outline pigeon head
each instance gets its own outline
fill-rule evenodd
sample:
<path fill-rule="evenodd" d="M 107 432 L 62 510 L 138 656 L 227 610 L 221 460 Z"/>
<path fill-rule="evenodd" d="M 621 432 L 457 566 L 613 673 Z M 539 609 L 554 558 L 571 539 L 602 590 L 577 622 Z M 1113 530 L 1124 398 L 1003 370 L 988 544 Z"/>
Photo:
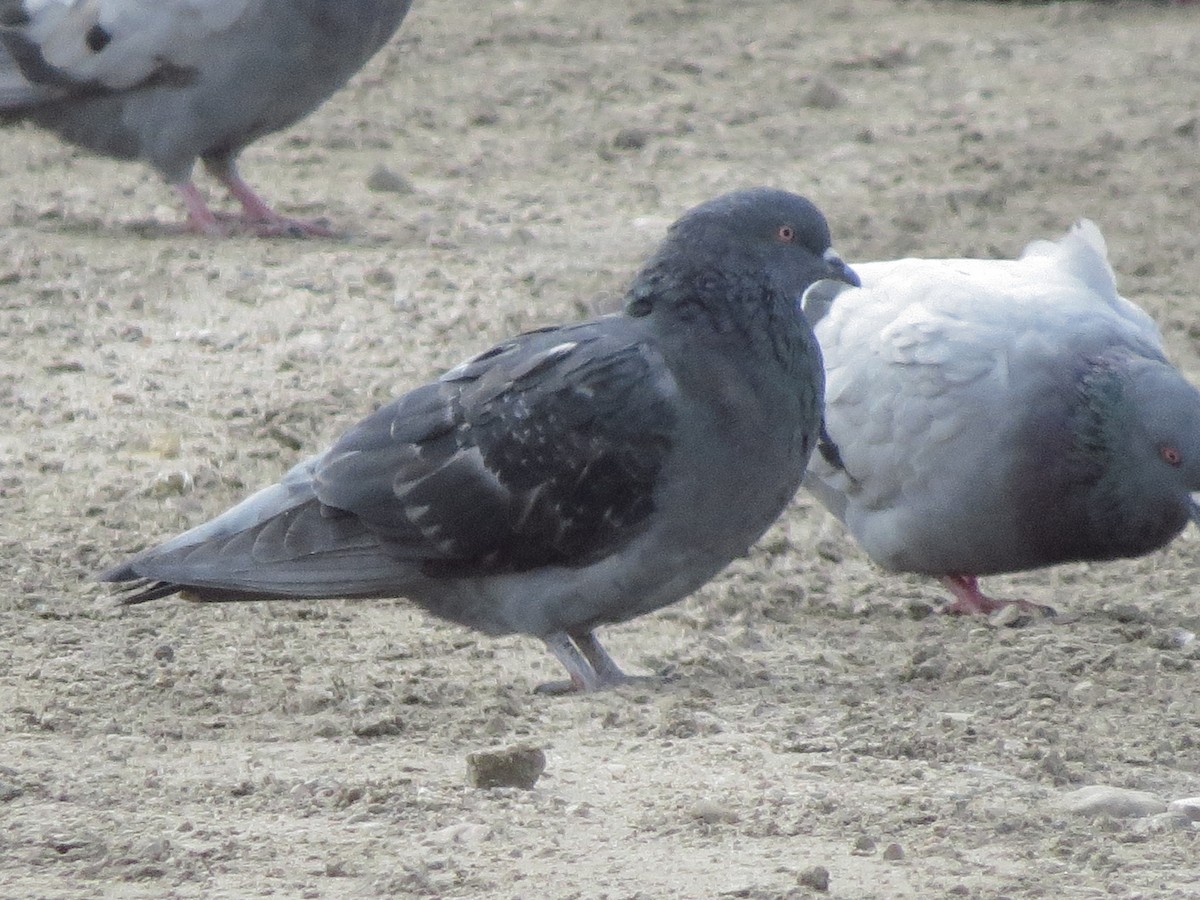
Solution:
<path fill-rule="evenodd" d="M 1079 558 L 1110 558 L 1141 555 L 1165 545 L 1185 527 L 1189 519 L 1200 522 L 1200 392 L 1181 377 L 1178 371 L 1160 359 L 1136 356 L 1096 362 L 1084 383 L 1085 399 L 1076 428 L 1077 445 L 1083 457 L 1098 465 L 1098 479 L 1088 493 L 1089 520 L 1095 543 L 1092 553 Z"/>
<path fill-rule="evenodd" d="M 789 192 L 763 187 L 727 193 L 691 209 L 670 227 L 666 239 L 636 279 L 627 298 L 626 311 L 631 315 L 645 315 L 666 304 L 672 307 L 704 304 L 718 297 L 733 299 L 761 295 L 765 287 L 775 297 L 796 298 L 816 280 L 833 279 L 858 287 L 860 280 L 831 247 L 830 231 L 824 216 L 809 200 Z"/>
<path fill-rule="evenodd" d="M 1130 452 L 1145 482 L 1144 490 L 1151 491 L 1165 505 L 1173 505 L 1200 525 L 1200 391 L 1182 378 L 1176 369 L 1156 360 L 1138 359 L 1132 365 L 1126 392 L 1132 417 L 1129 435 L 1132 445 Z"/>

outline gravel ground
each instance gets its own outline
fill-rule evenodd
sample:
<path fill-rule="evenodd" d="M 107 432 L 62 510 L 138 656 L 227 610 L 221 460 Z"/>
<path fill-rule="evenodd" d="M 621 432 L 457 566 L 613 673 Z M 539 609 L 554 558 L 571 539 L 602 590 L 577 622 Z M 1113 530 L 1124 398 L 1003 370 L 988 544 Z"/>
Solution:
<path fill-rule="evenodd" d="M 917 255 L 1010 256 L 1086 214 L 1103 227 L 1122 289 L 1156 316 L 1175 362 L 1200 380 L 1196 204 L 1200 181 L 1200 8 L 1193 5 L 816 0 L 792 3 L 643 0 L 596 5 L 550 0 L 485 4 L 420 0 L 394 42 L 324 109 L 245 154 L 245 175 L 291 215 L 325 215 L 348 236 L 330 241 L 207 240 L 171 234 L 175 198 L 145 168 L 91 158 L 29 128 L 6 129 L 0 179 L 0 399 L 11 426 L 0 433 L 0 640 L 0 895 L 7 897 L 793 897 L 1200 898 L 1196 806 L 1166 804 L 1200 795 L 1196 530 L 1140 561 L 1073 566 L 986 581 L 989 591 L 1057 606 L 1058 620 L 1013 623 L 937 616 L 937 585 L 875 570 L 838 525 L 804 495 L 747 557 L 685 603 L 604 632 L 605 643 L 630 670 L 673 675 L 664 685 L 560 699 L 530 694 L 557 664 L 529 638 L 490 639 L 430 620 L 401 601 L 196 606 L 173 600 L 121 612 L 89 576 L 128 553 L 216 513 L 331 439 L 379 403 L 516 330 L 614 308 L 627 278 L 683 208 L 732 188 L 764 182 L 808 194 L 826 211 L 847 260 Z M 467 755 L 517 745 L 544 753 L 545 770 L 533 789 L 472 786 Z"/>

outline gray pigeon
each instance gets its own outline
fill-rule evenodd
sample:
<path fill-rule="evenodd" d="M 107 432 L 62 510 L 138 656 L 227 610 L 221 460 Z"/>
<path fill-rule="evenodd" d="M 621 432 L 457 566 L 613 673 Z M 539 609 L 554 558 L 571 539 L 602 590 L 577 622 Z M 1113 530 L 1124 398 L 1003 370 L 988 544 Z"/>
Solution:
<path fill-rule="evenodd" d="M 807 199 L 761 187 L 725 195 L 692 209 L 678 221 L 627 291 L 624 312 L 572 325 L 542 328 L 500 344 L 377 410 L 322 453 L 295 466 L 283 479 L 213 519 L 104 573 L 101 581 L 135 581 L 122 602 L 139 603 L 182 591 L 201 601 L 405 596 L 435 615 L 491 634 L 520 632 L 540 637 L 568 670 L 574 690 L 592 690 L 626 680 L 592 633 L 597 626 L 638 617 L 685 597 L 746 551 L 790 502 L 819 435 L 823 380 L 819 349 L 793 298 L 818 279 L 858 280 L 831 249 L 827 221 Z"/>
<path fill-rule="evenodd" d="M 396 32 L 412 0 L 0 0 L 0 121 L 29 120 L 90 151 L 120 159 L 140 159 L 150 164 L 178 191 L 188 212 L 187 229 L 213 235 L 224 233 L 237 218 L 214 214 L 194 185 L 191 174 L 197 158 L 244 208 L 239 221 L 261 234 L 331 234 L 322 224 L 289 219 L 275 212 L 237 173 L 236 156 L 251 142 L 302 119 L 342 86 Z"/>
<path fill-rule="evenodd" d="M 888 570 L 938 576 L 955 597 L 947 612 L 988 613 L 1007 603 L 981 594 L 978 575 L 1022 571 L 1064 562 L 1141 556 L 1164 546 L 1200 515 L 1194 492 L 1200 491 L 1200 393 L 1167 362 L 1158 330 L 1145 312 L 1118 294 L 1103 238 L 1095 225 L 1084 219 L 1058 242 L 1033 242 L 1019 260 L 912 259 L 856 265 L 863 288 L 842 290 L 814 327 L 824 353 L 827 383 L 826 425 L 838 453 L 816 455 L 804 484 L 842 521 L 874 561 Z"/>

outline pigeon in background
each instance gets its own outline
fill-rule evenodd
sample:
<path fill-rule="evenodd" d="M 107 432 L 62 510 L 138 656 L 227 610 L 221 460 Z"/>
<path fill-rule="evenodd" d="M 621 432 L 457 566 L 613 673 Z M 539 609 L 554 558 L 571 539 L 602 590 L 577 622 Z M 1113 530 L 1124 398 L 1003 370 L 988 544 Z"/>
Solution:
<path fill-rule="evenodd" d="M 187 210 L 187 230 L 218 236 L 237 224 L 263 235 L 298 234 L 331 235 L 326 225 L 282 217 L 239 176 L 235 160 L 247 145 L 308 115 L 339 88 L 396 32 L 412 0 L 0 0 L 0 121 L 29 120 L 90 151 L 120 159 L 140 159 L 155 168 L 179 193 Z M 243 207 L 242 217 L 219 216 L 210 209 L 191 179 L 197 158 Z"/>
<path fill-rule="evenodd" d="M 550 688 L 592 690 L 627 680 L 592 633 L 598 625 L 632 619 L 684 598 L 741 555 L 776 519 L 797 489 L 820 431 L 822 372 L 819 348 L 793 299 L 815 280 L 833 278 L 857 285 L 857 278 L 832 251 L 827 221 L 810 202 L 791 193 L 762 188 L 728 194 L 698 206 L 679 219 L 627 291 L 624 312 L 576 324 L 534 330 L 496 346 L 377 410 L 324 451 L 225 513 L 100 575 L 103 581 L 135 581 L 122 602 L 135 604 L 181 591 L 200 601 L 406 596 L 436 616 L 491 634 L 524 633 L 540 637 L 568 670 L 572 683 Z"/>
<path fill-rule="evenodd" d="M 939 577 L 955 598 L 946 611 L 987 614 L 1010 602 L 984 596 L 976 583 L 979 575 L 1029 570 L 1062 562 L 1136 557 L 1163 547 L 1200 515 L 1200 394 L 1166 359 L 1158 330 L 1145 312 L 1119 295 L 1100 230 L 1084 219 L 1058 242 L 1034 241 L 1017 261 L 908 259 L 855 265 L 863 288 L 842 290 L 834 301 L 815 306 L 810 315 L 826 361 L 826 427 L 838 453 L 836 466 L 825 451 L 815 456 L 804 484 L 849 530 L 874 561 L 886 569 Z"/>

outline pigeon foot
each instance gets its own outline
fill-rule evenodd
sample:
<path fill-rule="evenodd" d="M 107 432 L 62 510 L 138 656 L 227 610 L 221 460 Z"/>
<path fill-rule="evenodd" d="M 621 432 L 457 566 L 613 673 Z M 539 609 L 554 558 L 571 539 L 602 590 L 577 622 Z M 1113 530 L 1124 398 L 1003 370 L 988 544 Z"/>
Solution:
<path fill-rule="evenodd" d="M 1043 618 L 1057 615 L 1056 611 L 1051 607 L 1022 599 L 1000 599 L 989 597 L 980 591 L 977 577 L 969 575 L 948 575 L 939 579 L 954 597 L 953 601 L 943 606 L 939 612 L 949 615 L 989 615 L 1008 606 L 1016 606 L 1036 617 Z"/>
<path fill-rule="evenodd" d="M 187 212 L 187 219 L 176 229 L 181 232 L 217 238 L 227 237 L 241 233 L 250 233 L 260 237 L 338 237 L 337 233 L 324 221 L 296 219 L 284 216 L 275 211 L 239 178 L 229 180 L 222 179 L 232 194 L 242 204 L 242 214 L 233 214 L 213 211 L 193 183 L 188 181 L 173 186 L 182 199 Z"/>
<path fill-rule="evenodd" d="M 242 222 L 259 235 L 264 237 L 287 236 L 336 237 L 337 233 L 321 220 L 307 220 L 285 217 L 277 212 L 242 178 L 231 164 L 224 168 L 210 167 L 211 171 L 243 208 Z"/>
<path fill-rule="evenodd" d="M 542 683 L 535 687 L 534 692 L 545 695 L 558 695 L 596 691 L 634 683 L 662 683 L 663 679 L 653 676 L 632 676 L 624 673 L 604 649 L 591 631 L 579 633 L 556 632 L 543 638 L 548 648 L 567 670 L 571 680 Z"/>

